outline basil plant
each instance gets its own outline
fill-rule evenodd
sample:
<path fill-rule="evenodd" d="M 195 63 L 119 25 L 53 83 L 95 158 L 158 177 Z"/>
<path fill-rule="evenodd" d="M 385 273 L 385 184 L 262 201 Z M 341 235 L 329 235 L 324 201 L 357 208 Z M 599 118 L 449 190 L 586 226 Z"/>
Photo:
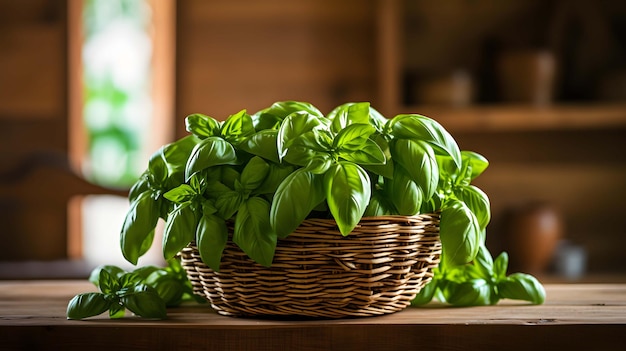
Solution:
<path fill-rule="evenodd" d="M 189 135 L 163 147 L 153 154 L 144 173 L 132 187 L 129 196 L 131 204 L 121 231 L 121 247 L 124 257 L 133 264 L 152 246 L 157 221 L 165 220 L 162 246 L 164 257 L 169 260 L 190 243 L 195 242 L 203 261 L 215 271 L 219 271 L 221 255 L 229 236 L 229 225 L 233 228 L 232 239 L 251 259 L 264 266 L 271 266 L 278 239 L 287 237 L 307 218 L 334 218 L 342 236 L 348 236 L 363 216 L 404 215 L 437 212 L 441 214 L 442 267 L 462 267 L 472 265 L 484 246 L 486 227 L 491 217 L 488 195 L 470 183 L 488 167 L 488 161 L 478 153 L 460 150 L 453 137 L 435 120 L 416 114 L 404 114 L 387 119 L 365 102 L 343 104 L 325 115 L 314 106 L 306 102 L 284 101 L 250 115 L 244 109 L 221 121 L 202 114 L 188 115 L 185 121 Z"/>

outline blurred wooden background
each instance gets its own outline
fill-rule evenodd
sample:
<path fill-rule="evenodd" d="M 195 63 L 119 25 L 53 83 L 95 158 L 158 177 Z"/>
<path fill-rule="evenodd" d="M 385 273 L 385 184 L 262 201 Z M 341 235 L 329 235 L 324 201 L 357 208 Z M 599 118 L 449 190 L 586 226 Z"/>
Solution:
<path fill-rule="evenodd" d="M 222 119 L 246 107 L 251 113 L 281 99 L 309 101 L 325 112 L 345 101 L 369 101 L 388 117 L 405 112 L 423 113 L 440 121 L 459 141 L 461 148 L 480 152 L 491 161 L 491 168 L 476 182 L 492 199 L 494 217 L 487 234 L 493 252 L 505 249 L 503 222 L 507 210 L 520 204 L 541 199 L 550 202 L 564 215 L 565 237 L 587 249 L 589 272 L 625 273 L 626 221 L 624 200 L 626 196 L 626 86 L 625 82 L 626 6 L 621 1 L 525 1 L 451 0 L 442 4 L 429 1 L 322 0 L 272 1 L 177 0 L 175 11 L 175 89 L 173 122 L 176 137 L 185 134 L 183 120 L 188 113 L 200 112 Z M 76 180 L 67 163 L 69 110 L 68 17 L 69 0 L 0 0 L 0 237 L 5 248 L 0 252 L 0 261 L 67 259 L 67 200 L 72 194 L 107 191 Z M 500 95 L 496 65 L 501 53 L 519 50 L 549 50 L 555 61 L 554 91 L 548 102 L 508 101 Z M 464 100 L 447 103 L 439 101 L 421 100 L 424 84 L 461 70 L 473 87 Z M 45 159 L 49 167 L 23 175 L 21 166 L 34 159 Z M 70 188 L 68 179 L 84 188 Z"/>

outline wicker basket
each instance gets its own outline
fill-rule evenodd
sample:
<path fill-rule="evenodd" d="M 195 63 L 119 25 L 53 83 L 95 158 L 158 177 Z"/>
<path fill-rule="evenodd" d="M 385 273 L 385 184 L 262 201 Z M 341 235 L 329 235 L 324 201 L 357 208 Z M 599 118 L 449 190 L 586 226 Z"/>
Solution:
<path fill-rule="evenodd" d="M 341 237 L 334 220 L 318 219 L 306 219 L 296 231 L 278 242 L 273 263 L 269 269 L 254 262 L 233 243 L 229 241 L 224 251 L 219 272 L 215 272 L 203 263 L 195 246 L 191 244 L 181 252 L 182 263 L 193 286 L 195 293 L 205 297 L 219 314 L 231 316 L 290 316 L 336 318 L 355 316 L 372 316 L 396 312 L 406 308 L 418 292 L 432 277 L 432 269 L 438 265 L 441 251 L 438 213 L 408 217 L 404 216 L 364 217 L 355 230 L 348 237 Z"/>

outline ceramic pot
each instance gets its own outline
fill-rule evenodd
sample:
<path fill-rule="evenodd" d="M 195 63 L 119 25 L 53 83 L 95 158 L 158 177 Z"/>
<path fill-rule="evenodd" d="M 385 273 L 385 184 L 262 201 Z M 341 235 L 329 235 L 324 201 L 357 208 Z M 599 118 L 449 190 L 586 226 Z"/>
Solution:
<path fill-rule="evenodd" d="M 559 212 L 550 204 L 541 202 L 532 202 L 512 210 L 508 216 L 505 243 L 505 250 L 509 253 L 511 270 L 536 275 L 541 275 L 545 272 L 552 259 L 556 247 L 563 234 L 563 228 L 562 219 Z"/>

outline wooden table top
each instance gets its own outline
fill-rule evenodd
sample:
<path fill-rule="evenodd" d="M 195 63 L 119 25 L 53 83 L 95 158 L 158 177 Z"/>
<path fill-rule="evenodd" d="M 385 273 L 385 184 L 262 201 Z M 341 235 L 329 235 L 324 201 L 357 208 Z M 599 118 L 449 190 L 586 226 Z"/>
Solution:
<path fill-rule="evenodd" d="M 412 350 L 426 348 L 430 350 L 492 349 L 522 350 L 531 348 L 564 350 L 569 349 L 603 350 L 626 349 L 626 284 L 546 284 L 547 298 L 543 305 L 531 305 L 516 301 L 502 301 L 496 306 L 458 308 L 435 304 L 420 308 L 410 308 L 397 313 L 378 317 L 329 320 L 269 320 L 234 318 L 217 315 L 206 305 L 188 305 L 168 310 L 168 320 L 149 321 L 133 317 L 110 320 L 106 314 L 81 321 L 66 320 L 65 311 L 69 300 L 78 293 L 96 291 L 94 286 L 85 281 L 0 281 L 0 349 L 63 349 L 126 349 L 281 350 Z"/>

